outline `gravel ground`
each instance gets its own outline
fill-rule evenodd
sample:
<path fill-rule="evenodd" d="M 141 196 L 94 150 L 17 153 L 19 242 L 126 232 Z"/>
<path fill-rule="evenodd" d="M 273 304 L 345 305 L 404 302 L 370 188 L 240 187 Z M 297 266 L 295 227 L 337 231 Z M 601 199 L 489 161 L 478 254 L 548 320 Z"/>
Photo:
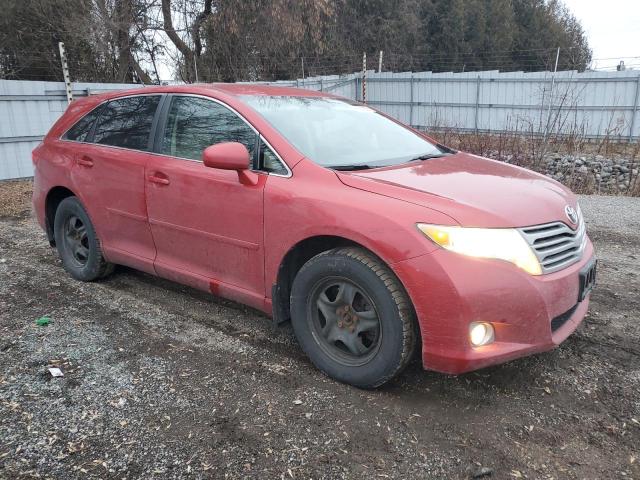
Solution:
<path fill-rule="evenodd" d="M 69 278 L 27 209 L 28 183 L 0 185 L 0 478 L 379 478 L 481 478 L 582 479 L 640 478 L 640 279 L 640 198 L 582 197 L 581 202 L 599 257 L 599 284 L 593 294 L 591 311 L 582 327 L 557 350 L 457 377 L 428 372 L 413 364 L 397 380 L 377 391 L 363 391 L 334 382 L 315 370 L 296 345 L 289 326 L 273 330 L 266 316 L 249 308 L 125 268 L 100 283 L 82 284 Z M 47 370 L 53 365 L 62 368 L 65 377 L 53 379 Z M 35 325 L 43 314 L 52 318 L 48 326 Z"/>
<path fill-rule="evenodd" d="M 31 181 L 7 181 L 5 182 L 0 182 L 0 219 L 20 216 L 24 216 L 29 210 L 32 190 L 31 185 Z"/>

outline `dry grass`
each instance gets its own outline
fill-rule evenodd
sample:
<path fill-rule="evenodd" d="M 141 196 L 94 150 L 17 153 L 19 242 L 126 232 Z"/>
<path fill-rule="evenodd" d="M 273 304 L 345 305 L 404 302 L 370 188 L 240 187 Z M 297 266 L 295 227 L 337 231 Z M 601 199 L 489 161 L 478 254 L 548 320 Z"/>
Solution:
<path fill-rule="evenodd" d="M 26 180 L 13 180 L 0 182 L 0 218 L 9 217 L 19 217 L 27 215 L 31 209 L 32 179 Z"/>

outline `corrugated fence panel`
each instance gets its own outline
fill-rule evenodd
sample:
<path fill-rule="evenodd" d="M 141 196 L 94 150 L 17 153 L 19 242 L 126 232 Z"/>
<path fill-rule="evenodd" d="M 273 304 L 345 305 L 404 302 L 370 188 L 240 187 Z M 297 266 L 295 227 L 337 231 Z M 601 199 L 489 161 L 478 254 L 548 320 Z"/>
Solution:
<path fill-rule="evenodd" d="M 379 73 L 367 72 L 366 99 L 368 103 L 404 122 L 427 129 L 448 128 L 464 131 L 493 132 L 512 131 L 530 134 L 545 135 L 549 134 L 580 135 L 590 138 L 610 137 L 619 140 L 639 140 L 640 133 L 640 70 L 617 72 L 534 72 L 530 73 L 489 71 L 456 73 L 409 72 L 395 73 L 385 72 Z M 354 73 L 335 80 L 340 88 L 328 88 L 335 94 L 358 100 L 362 99 L 362 73 Z M 318 89 L 319 77 L 305 80 L 307 88 Z"/>

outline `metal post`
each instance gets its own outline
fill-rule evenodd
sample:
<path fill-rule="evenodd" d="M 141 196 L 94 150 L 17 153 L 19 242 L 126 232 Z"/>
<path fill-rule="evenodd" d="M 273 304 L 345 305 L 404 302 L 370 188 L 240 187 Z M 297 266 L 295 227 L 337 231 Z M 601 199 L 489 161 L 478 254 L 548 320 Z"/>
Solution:
<path fill-rule="evenodd" d="M 544 138 L 543 139 L 543 143 L 546 142 L 547 136 L 548 136 L 551 118 L 551 108 L 553 100 L 553 93 L 555 81 L 555 76 L 557 72 L 558 63 L 559 57 L 560 49 L 558 46 L 556 57 L 554 71 L 552 77 L 552 81 L 550 90 L 548 111 L 547 122 L 546 122 Z"/>
<path fill-rule="evenodd" d="M 381 73 L 382 71 L 383 53 L 382 49 L 379 53 L 378 71 L 378 73 Z"/>
<path fill-rule="evenodd" d="M 62 69 L 68 103 L 71 103 L 73 100 L 72 86 L 71 84 L 66 54 L 63 41 L 58 43 Z"/>
<path fill-rule="evenodd" d="M 301 57 L 302 76 L 302 77 L 303 83 L 305 78 L 304 61 L 304 57 Z"/>
<path fill-rule="evenodd" d="M 414 75 L 415 74 L 411 73 L 410 82 L 410 103 L 409 122 L 409 126 L 413 127 L 413 123 L 414 99 Z"/>
<path fill-rule="evenodd" d="M 324 91 L 323 86 L 323 77 L 320 77 L 320 91 L 322 92 Z"/>
<path fill-rule="evenodd" d="M 366 104 L 366 73 L 367 65 L 366 56 L 366 52 L 364 52 L 363 55 L 362 79 L 362 102 Z"/>
<path fill-rule="evenodd" d="M 640 73 L 637 78 L 635 93 L 635 97 L 630 125 L 629 137 L 628 140 L 630 144 L 633 140 L 633 136 L 635 125 L 636 114 L 638 110 L 639 105 L 638 104 L 640 92 Z"/>
<path fill-rule="evenodd" d="M 480 75 L 477 76 L 476 91 L 476 96 L 475 115 L 474 126 L 475 132 L 477 135 L 478 131 L 478 127 L 479 107 L 480 92 L 481 84 L 481 79 Z"/>
<path fill-rule="evenodd" d="M 195 79 L 195 83 L 198 83 L 198 74 L 197 61 L 197 57 L 198 56 L 194 55 L 194 65 Z"/>

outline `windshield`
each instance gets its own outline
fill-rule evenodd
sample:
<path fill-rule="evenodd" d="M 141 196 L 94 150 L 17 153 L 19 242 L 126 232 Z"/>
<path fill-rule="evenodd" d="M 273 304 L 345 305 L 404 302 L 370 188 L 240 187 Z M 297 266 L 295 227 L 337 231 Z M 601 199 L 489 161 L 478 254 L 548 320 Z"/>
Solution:
<path fill-rule="evenodd" d="M 416 159 L 443 155 L 442 151 L 422 137 L 385 117 L 367 106 L 337 99 L 318 97 L 271 96 L 252 95 L 242 98 L 259 113 L 303 154 L 316 163 L 329 168 L 372 167 L 395 165 Z"/>

